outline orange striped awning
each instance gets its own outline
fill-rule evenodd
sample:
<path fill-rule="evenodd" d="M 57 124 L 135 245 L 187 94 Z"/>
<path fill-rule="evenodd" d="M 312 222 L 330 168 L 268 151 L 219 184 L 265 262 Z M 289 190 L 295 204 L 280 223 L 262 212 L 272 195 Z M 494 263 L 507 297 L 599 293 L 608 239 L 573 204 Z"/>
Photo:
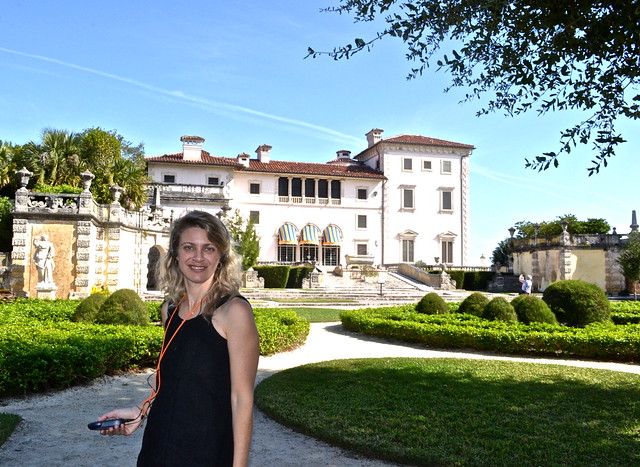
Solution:
<path fill-rule="evenodd" d="M 338 226 L 332 225 L 328 225 L 323 231 L 323 245 L 340 245 L 341 243 L 342 234 Z"/>
<path fill-rule="evenodd" d="M 297 230 L 296 226 L 290 223 L 285 223 L 279 228 L 278 235 L 278 243 L 281 244 L 293 244 L 293 245 L 297 244 Z"/>
<path fill-rule="evenodd" d="M 302 230 L 300 235 L 300 239 L 299 244 L 308 244 L 319 245 L 319 235 L 320 231 L 318 227 L 314 225 L 308 224 Z"/>

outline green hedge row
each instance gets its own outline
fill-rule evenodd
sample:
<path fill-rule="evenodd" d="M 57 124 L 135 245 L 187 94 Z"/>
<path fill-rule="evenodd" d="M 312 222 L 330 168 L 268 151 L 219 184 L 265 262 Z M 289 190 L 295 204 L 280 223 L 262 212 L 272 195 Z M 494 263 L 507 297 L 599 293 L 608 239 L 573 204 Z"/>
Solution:
<path fill-rule="evenodd" d="M 301 345 L 306 341 L 310 328 L 310 323 L 305 319 L 298 317 L 295 311 L 286 309 L 272 308 L 264 308 L 260 309 L 255 309 L 254 313 L 260 338 L 260 354 L 265 356 L 293 349 Z"/>
<path fill-rule="evenodd" d="M 591 325 L 584 328 L 576 328 L 537 323 L 531 324 L 496 322 L 465 314 L 441 315 L 426 315 L 415 313 L 410 306 L 382 309 L 372 309 L 345 311 L 340 314 L 343 326 L 350 330 L 380 337 L 418 343 L 439 348 L 454 348 L 483 350 L 501 353 L 572 357 L 616 361 L 640 361 L 640 325 L 617 326 L 612 324 Z"/>
<path fill-rule="evenodd" d="M 119 326 L 76 323 L 68 321 L 79 301 L 65 300 L 54 300 L 21 299 L 0 304 L 0 397 L 65 387 L 90 380 L 105 374 L 140 367 L 154 366 L 162 343 L 162 328 L 158 326 Z M 260 337 L 260 349 L 262 356 L 288 350 L 304 343 L 309 331 L 309 321 L 297 317 L 294 311 L 281 309 L 254 309 Z M 157 303 L 148 308 L 156 314 L 159 307 Z"/>
<path fill-rule="evenodd" d="M 255 266 L 254 268 L 257 272 L 259 277 L 265 278 L 265 288 L 301 288 L 303 279 L 307 278 L 313 269 L 312 267 L 293 267 L 285 265 L 281 265 L 277 266 Z"/>

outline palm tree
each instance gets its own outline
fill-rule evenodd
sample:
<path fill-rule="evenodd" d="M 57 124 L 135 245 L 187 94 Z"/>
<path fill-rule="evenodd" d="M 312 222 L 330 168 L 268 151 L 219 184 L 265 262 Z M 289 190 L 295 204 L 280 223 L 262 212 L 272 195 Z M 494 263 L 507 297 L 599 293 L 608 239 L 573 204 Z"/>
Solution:
<path fill-rule="evenodd" d="M 13 146 L 8 142 L 4 142 L 0 139 L 0 188 L 4 187 L 10 184 L 12 180 L 11 178 L 16 169 L 15 165 L 13 161 L 13 152 L 14 154 Z"/>
<path fill-rule="evenodd" d="M 116 183 L 124 189 L 120 203 L 128 209 L 139 208 L 146 202 L 148 195 L 146 185 L 148 181 L 147 172 L 146 161 L 143 156 L 131 158 L 121 158 L 115 161 L 113 169 L 114 181 Z"/>
<path fill-rule="evenodd" d="M 79 176 L 81 165 L 79 155 L 79 135 L 65 130 L 58 130 L 46 128 L 42 131 L 40 143 L 28 142 L 24 148 L 37 184 L 59 185 L 66 184 L 73 186 L 79 186 L 80 180 Z"/>

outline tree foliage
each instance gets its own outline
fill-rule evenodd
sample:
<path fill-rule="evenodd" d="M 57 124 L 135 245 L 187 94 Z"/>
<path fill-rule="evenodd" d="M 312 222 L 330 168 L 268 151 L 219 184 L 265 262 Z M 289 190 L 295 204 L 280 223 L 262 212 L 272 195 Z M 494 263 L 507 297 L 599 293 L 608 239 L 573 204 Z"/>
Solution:
<path fill-rule="evenodd" d="M 540 171 L 559 164 L 559 155 L 570 153 L 578 144 L 593 144 L 595 156 L 587 170 L 590 176 L 598 172 L 615 153 L 616 147 L 625 141 L 614 127 L 618 118 L 640 119 L 640 61 L 640 8 L 638 0 L 534 0 L 424 0 L 417 2 L 398 0 L 340 0 L 340 5 L 324 10 L 353 15 L 356 22 L 369 22 L 383 17 L 386 25 L 370 39 L 356 38 L 354 43 L 335 48 L 332 52 L 318 52 L 310 48 L 308 56 L 328 55 L 337 60 L 350 57 L 360 51 L 369 51 L 375 42 L 387 37 L 399 39 L 407 45 L 407 59 L 416 63 L 407 77 L 413 79 L 434 63 L 451 75 L 451 84 L 446 90 L 456 87 L 467 88 L 465 102 L 485 97 L 489 100 L 477 115 L 499 111 L 511 117 L 534 109 L 539 115 L 554 111 L 575 110 L 586 111 L 588 116 L 562 131 L 559 150 L 525 159 L 527 167 Z"/>
<path fill-rule="evenodd" d="M 567 221 L 567 231 L 572 234 L 606 234 L 610 231 L 610 226 L 606 220 L 599 218 L 590 218 L 585 221 L 578 220 L 576 216 L 571 214 L 567 214 L 562 216 L 558 216 L 556 220 L 550 221 L 545 221 L 538 223 L 538 229 L 537 236 L 541 237 L 558 235 L 562 233 L 562 222 Z M 536 223 L 528 221 L 520 221 L 515 224 L 516 232 L 515 236 L 518 238 L 533 238 L 536 234 Z"/>
<path fill-rule="evenodd" d="M 505 266 L 509 264 L 511 253 L 510 243 L 508 239 L 500 241 L 496 247 L 493 251 L 491 259 L 493 265 L 497 265 L 499 264 Z"/>
<path fill-rule="evenodd" d="M 122 205 L 128 208 L 139 208 L 147 201 L 146 184 L 148 180 L 143 144 L 134 145 L 126 140 L 114 130 L 109 131 L 98 128 L 92 128 L 76 133 L 48 128 L 44 128 L 38 141 L 30 141 L 23 145 L 15 145 L 0 142 L 0 186 L 4 192 L 15 192 L 16 182 L 9 177 L 24 166 L 33 173 L 31 186 L 46 187 L 62 187 L 78 188 L 82 187 L 81 173 L 88 170 L 94 174 L 91 191 L 97 202 L 107 204 L 112 202 L 111 186 L 117 184 L 124 189 L 120 201 Z"/>
<path fill-rule="evenodd" d="M 243 218 L 238 210 L 235 210 L 231 216 L 226 220 L 226 224 L 233 242 L 235 251 L 242 256 L 242 262 L 243 270 L 247 270 L 255 265 L 260 251 L 259 243 L 260 239 L 256 231 L 254 222 Z"/>
<path fill-rule="evenodd" d="M 634 297 L 637 296 L 637 282 L 640 281 L 640 233 L 634 232 L 628 236 L 629 238 L 627 246 L 623 248 L 618 259 L 617 260 L 621 267 L 625 278 L 633 282 L 633 291 Z"/>

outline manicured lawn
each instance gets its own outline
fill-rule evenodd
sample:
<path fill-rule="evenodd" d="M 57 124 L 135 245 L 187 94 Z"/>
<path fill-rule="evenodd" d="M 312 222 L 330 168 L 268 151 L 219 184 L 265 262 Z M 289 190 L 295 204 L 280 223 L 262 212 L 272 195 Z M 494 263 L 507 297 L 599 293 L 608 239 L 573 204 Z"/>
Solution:
<path fill-rule="evenodd" d="M 490 360 L 385 358 L 328 361 L 282 371 L 261 382 L 256 391 L 256 402 L 259 408 L 279 422 L 320 439 L 377 458 L 418 465 L 461 466 L 499 466 L 552 465 L 625 466 L 640 465 L 640 375 L 564 366 Z"/>
<path fill-rule="evenodd" d="M 310 323 L 329 322 L 335 322 L 340 321 L 339 314 L 342 310 L 330 308 L 304 307 L 293 307 L 291 308 L 299 317 L 307 319 Z"/>
<path fill-rule="evenodd" d="M 6 441 L 14 430 L 21 418 L 17 415 L 10 414 L 0 413 L 0 447 Z"/>

